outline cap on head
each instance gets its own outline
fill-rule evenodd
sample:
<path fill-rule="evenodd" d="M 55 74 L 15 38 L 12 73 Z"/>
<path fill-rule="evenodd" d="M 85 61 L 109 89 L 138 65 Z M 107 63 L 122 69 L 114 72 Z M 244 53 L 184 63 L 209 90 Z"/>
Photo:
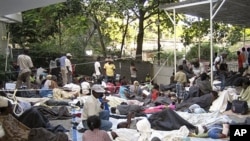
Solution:
<path fill-rule="evenodd" d="M 52 75 L 48 75 L 47 74 L 46 79 L 51 80 L 52 79 Z"/>
<path fill-rule="evenodd" d="M 91 90 L 97 93 L 104 93 L 105 91 L 105 90 L 102 85 L 96 84 L 94 84 L 91 88 Z"/>
<path fill-rule="evenodd" d="M 67 53 L 66 56 L 72 57 L 71 53 Z"/>

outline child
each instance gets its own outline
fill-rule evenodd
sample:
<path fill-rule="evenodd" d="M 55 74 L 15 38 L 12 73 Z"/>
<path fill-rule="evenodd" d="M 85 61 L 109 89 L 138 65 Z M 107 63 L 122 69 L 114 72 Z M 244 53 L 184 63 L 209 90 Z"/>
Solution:
<path fill-rule="evenodd" d="M 152 101 L 154 101 L 158 98 L 159 94 L 159 85 L 158 84 L 154 84 L 152 91 L 151 97 Z"/>
<path fill-rule="evenodd" d="M 184 97 L 185 91 L 185 87 L 184 89 L 186 82 L 187 84 L 187 79 L 186 75 L 183 71 L 183 66 L 181 65 L 179 65 L 178 68 L 179 69 L 177 73 L 176 72 L 174 80 L 176 83 L 176 93 L 178 102 L 179 104 Z"/>

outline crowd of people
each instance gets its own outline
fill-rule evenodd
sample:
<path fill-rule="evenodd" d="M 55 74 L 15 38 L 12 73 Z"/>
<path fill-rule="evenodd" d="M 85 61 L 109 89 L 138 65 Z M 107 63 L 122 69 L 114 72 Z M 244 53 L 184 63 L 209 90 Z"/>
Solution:
<path fill-rule="evenodd" d="M 205 126 L 199 127 L 191 124 L 174 112 L 181 111 L 191 113 L 204 113 L 209 112 L 209 108 L 215 100 L 219 97 L 218 93 L 225 90 L 229 85 L 242 86 L 242 90 L 238 94 L 241 99 L 246 101 L 250 106 L 250 98 L 249 94 L 250 84 L 246 76 L 250 76 L 250 71 L 248 55 L 249 49 L 242 48 L 242 51 L 237 52 L 238 56 L 239 70 L 234 73 L 228 70 L 226 60 L 228 53 L 222 52 L 214 58 L 213 66 L 210 71 L 206 70 L 203 64 L 197 59 L 192 59 L 189 65 L 187 60 L 183 60 L 182 64 L 178 66 L 177 72 L 173 74 L 169 85 L 159 85 L 152 80 L 150 74 L 146 74 L 145 83 L 140 83 L 137 78 L 138 69 L 132 60 L 129 68 L 130 74 L 130 78 L 122 77 L 117 80 L 116 73 L 116 67 L 113 59 L 109 57 L 105 59 L 103 67 L 98 56 L 93 64 L 94 72 L 93 76 L 82 76 L 78 78 L 73 78 L 74 65 L 71 62 L 72 55 L 67 53 L 59 58 L 54 58 L 50 63 L 48 71 L 42 68 L 35 69 L 37 72 L 36 81 L 40 89 L 39 95 L 42 97 L 51 97 L 58 100 L 67 99 L 73 100 L 82 97 L 87 97 L 82 105 L 81 121 L 84 129 L 83 138 L 84 141 L 108 141 L 113 140 L 120 136 L 115 132 L 111 131 L 113 124 L 109 119 L 112 114 L 127 116 L 127 121 L 118 124 L 116 128 L 127 128 L 139 130 L 141 119 L 137 120 L 131 120 L 136 116 L 144 116 L 148 114 L 153 114 L 147 120 L 152 129 L 161 130 L 172 130 L 179 129 L 182 125 L 186 125 L 191 134 L 198 135 L 201 131 L 207 133 L 210 138 L 223 138 L 228 137 L 228 123 L 218 124 L 210 126 Z M 17 59 L 17 64 L 20 68 L 15 89 L 19 89 L 23 86 L 30 90 L 31 86 L 32 71 L 34 71 L 34 66 L 31 58 L 28 54 L 28 50 L 25 50 L 23 54 L 19 55 Z M 213 78 L 220 81 L 220 88 L 215 90 L 211 85 L 209 73 L 213 72 Z M 112 96 L 124 100 L 117 105 L 110 104 L 110 100 L 106 96 Z M 169 125 L 175 122 L 175 126 L 164 127 L 161 122 L 165 122 L 166 118 Z M 58 78 L 61 77 L 61 84 L 59 84 Z M 3 106 L 9 106 L 9 103 Z"/>

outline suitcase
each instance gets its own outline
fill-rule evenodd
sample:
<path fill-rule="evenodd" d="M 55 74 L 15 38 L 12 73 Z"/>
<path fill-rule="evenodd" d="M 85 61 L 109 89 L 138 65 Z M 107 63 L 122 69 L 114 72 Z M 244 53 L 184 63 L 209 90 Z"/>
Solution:
<path fill-rule="evenodd" d="M 247 114 L 248 110 L 248 105 L 246 101 L 240 100 L 233 100 L 232 103 L 232 107 L 231 108 L 232 112 L 241 114 L 244 115 L 242 114 Z"/>

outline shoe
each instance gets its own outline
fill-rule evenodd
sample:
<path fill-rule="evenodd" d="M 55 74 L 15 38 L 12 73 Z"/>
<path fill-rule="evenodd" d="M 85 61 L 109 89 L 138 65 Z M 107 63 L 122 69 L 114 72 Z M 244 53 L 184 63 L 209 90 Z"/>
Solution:
<path fill-rule="evenodd" d="M 78 130 L 78 132 L 83 133 L 88 129 L 82 128 Z"/>

